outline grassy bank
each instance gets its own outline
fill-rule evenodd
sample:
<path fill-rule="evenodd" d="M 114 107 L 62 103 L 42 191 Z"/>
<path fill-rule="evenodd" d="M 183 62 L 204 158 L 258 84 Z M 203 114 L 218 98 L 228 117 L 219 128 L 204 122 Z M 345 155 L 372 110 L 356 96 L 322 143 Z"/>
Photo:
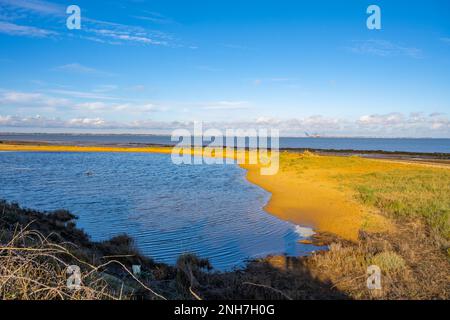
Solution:
<path fill-rule="evenodd" d="M 263 259 L 249 262 L 245 269 L 224 273 L 211 271 L 209 261 L 190 254 L 180 256 L 175 266 L 154 262 L 151 258 L 142 256 L 135 248 L 132 239 L 124 235 L 102 242 L 92 242 L 86 234 L 75 226 L 75 216 L 66 211 L 59 211 L 46 213 L 22 208 L 15 204 L 0 201 L 0 299 L 120 299 L 334 299 L 347 297 L 329 284 L 313 278 L 306 267 L 290 270 L 273 265 L 271 260 Z M 66 271 L 69 265 L 77 265 L 81 268 L 82 284 L 79 290 L 71 290 L 66 285 L 68 277 Z M 132 265 L 141 265 L 140 275 L 132 275 Z"/>
<path fill-rule="evenodd" d="M 348 185 L 356 191 L 358 200 L 369 207 L 374 207 L 389 216 L 400 221 L 415 219 L 421 219 L 430 227 L 432 234 L 441 245 L 447 246 L 450 239 L 450 170 L 430 168 L 407 167 L 401 167 L 377 170 L 367 173 L 344 175 L 338 177 L 339 181 Z"/>

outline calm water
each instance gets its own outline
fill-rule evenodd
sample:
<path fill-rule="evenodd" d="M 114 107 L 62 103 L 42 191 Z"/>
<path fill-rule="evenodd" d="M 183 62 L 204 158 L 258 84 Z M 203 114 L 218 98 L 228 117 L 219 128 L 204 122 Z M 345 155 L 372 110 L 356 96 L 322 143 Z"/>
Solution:
<path fill-rule="evenodd" d="M 43 210 L 67 209 L 79 216 L 78 226 L 82 228 L 96 240 L 106 239 L 121 233 L 127 233 L 134 237 L 141 252 L 159 261 L 174 263 L 177 256 L 184 252 L 194 252 L 203 257 L 208 257 L 217 269 L 228 269 L 240 265 L 248 258 L 274 253 L 285 253 L 291 255 L 301 255 L 318 248 L 297 244 L 303 231 L 309 231 L 269 215 L 262 209 L 271 195 L 245 180 L 245 171 L 235 165 L 213 166 L 178 166 L 171 164 L 170 155 L 118 153 L 50 153 L 0 152 L 0 198 L 18 202 L 23 206 Z M 94 174 L 85 175 L 88 171 Z"/>
<path fill-rule="evenodd" d="M 371 150 L 394 151 L 413 152 L 436 153 L 450 153 L 450 139 L 399 139 L 367 138 L 280 138 L 280 148 L 300 148 L 323 149 L 345 150 L 349 149 L 356 150 Z M 64 142 L 93 144 L 100 143 L 106 144 L 111 143 L 137 143 L 160 144 L 170 145 L 174 144 L 168 136 L 142 135 L 85 135 L 49 134 L 0 134 L 0 140 L 44 141 L 65 143 Z"/>

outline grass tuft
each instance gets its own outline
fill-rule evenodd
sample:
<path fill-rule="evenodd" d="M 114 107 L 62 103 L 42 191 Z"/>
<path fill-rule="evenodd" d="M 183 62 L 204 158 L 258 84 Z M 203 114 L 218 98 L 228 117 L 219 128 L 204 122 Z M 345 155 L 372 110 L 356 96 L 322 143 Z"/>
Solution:
<path fill-rule="evenodd" d="M 406 263 L 404 259 L 400 256 L 394 252 L 390 251 L 386 251 L 375 255 L 370 261 L 370 263 L 379 266 L 383 271 L 388 272 L 393 272 L 405 269 L 406 267 Z"/>

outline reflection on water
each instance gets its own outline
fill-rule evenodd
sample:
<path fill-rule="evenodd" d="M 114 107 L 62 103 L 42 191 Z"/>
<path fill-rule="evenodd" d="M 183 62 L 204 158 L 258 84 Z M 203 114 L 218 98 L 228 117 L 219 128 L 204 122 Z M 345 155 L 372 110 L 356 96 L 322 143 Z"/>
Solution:
<path fill-rule="evenodd" d="M 266 213 L 262 208 L 271 195 L 246 181 L 244 170 L 235 165 L 219 166 L 176 166 L 171 163 L 170 155 L 117 153 L 43 153 L 12 152 L 0 154 L 0 198 L 18 202 L 23 206 L 44 210 L 67 209 L 79 216 L 78 226 L 82 228 L 97 241 L 122 233 L 130 234 L 136 241 L 138 247 L 145 254 L 163 262 L 174 263 L 178 255 L 184 252 L 194 252 L 209 259 L 217 269 L 228 269 L 242 264 L 247 258 L 274 253 L 285 253 L 291 255 L 301 255 L 318 248 L 299 244 L 298 240 L 309 231 L 278 219 Z"/>

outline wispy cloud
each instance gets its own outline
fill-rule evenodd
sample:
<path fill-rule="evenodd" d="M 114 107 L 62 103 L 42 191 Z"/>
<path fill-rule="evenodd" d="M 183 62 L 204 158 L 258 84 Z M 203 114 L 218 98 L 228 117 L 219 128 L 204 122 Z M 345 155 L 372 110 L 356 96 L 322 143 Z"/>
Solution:
<path fill-rule="evenodd" d="M 53 27 L 54 30 L 60 30 L 65 29 L 66 7 L 60 4 L 56 4 L 48 1 L 36 0 L 0 0 L 0 8 L 2 12 L 0 15 L 0 32 L 16 36 L 23 36 L 46 37 L 57 34 L 61 36 L 74 37 L 86 40 L 100 43 L 116 45 L 129 44 L 135 44 L 159 46 L 181 46 L 176 43 L 172 36 L 164 32 L 152 30 L 142 27 L 95 19 L 87 16 L 83 12 L 82 19 L 82 29 L 77 32 L 60 32 L 44 29 L 40 28 L 35 24 L 42 22 L 45 17 L 45 24 Z M 32 26 L 23 26 L 18 24 L 16 20 L 25 15 L 28 21 L 34 22 Z M 153 13 L 153 17 L 157 19 L 156 13 Z M 162 20 L 163 16 L 158 18 Z"/>
<path fill-rule="evenodd" d="M 42 14 L 51 15 L 64 14 L 65 10 L 63 6 L 61 5 L 46 1 L 40 0 L 0 0 L 0 4 L 2 4 L 11 7 L 19 8 L 23 10 L 26 10 Z"/>
<path fill-rule="evenodd" d="M 176 22 L 172 19 L 163 15 L 163 14 L 157 12 L 147 11 L 143 11 L 143 15 L 136 16 L 132 16 L 137 19 L 151 22 L 157 24 L 171 24 Z"/>
<path fill-rule="evenodd" d="M 108 100 L 118 100 L 118 98 L 103 94 L 98 92 L 80 91 L 73 90 L 59 89 L 48 89 L 47 92 L 58 95 L 65 96 L 73 98 L 89 99 Z"/>
<path fill-rule="evenodd" d="M 440 39 L 441 41 L 447 44 L 450 44 L 450 38 L 448 37 L 444 37 Z"/>
<path fill-rule="evenodd" d="M 118 89 L 120 87 L 116 85 L 97 85 L 93 90 L 93 92 L 104 93 L 114 91 Z"/>
<path fill-rule="evenodd" d="M 128 116 L 131 114 L 140 114 L 151 113 L 155 112 L 164 111 L 164 109 L 150 103 L 143 104 L 133 103 L 107 103 L 100 101 L 96 101 L 92 102 L 88 102 L 77 104 L 73 108 L 82 111 L 90 110 L 89 111 L 105 113 L 106 112 L 114 112 L 112 113 L 121 112 L 126 112 Z"/>
<path fill-rule="evenodd" d="M 151 37 L 148 33 L 144 32 L 135 32 L 128 30 L 116 30 L 100 29 L 98 30 L 94 29 L 89 30 L 94 33 L 98 36 L 124 42 L 135 42 L 144 44 L 169 46 L 168 40 L 163 40 L 155 37 Z M 99 39 L 98 37 L 93 39 Z"/>
<path fill-rule="evenodd" d="M 56 32 L 31 26 L 20 25 L 13 23 L 3 21 L 0 21 L 0 33 L 16 36 L 25 36 L 39 38 L 44 38 L 57 35 L 58 33 Z"/>
<path fill-rule="evenodd" d="M 363 54 L 375 55 L 376 56 L 385 57 L 406 56 L 412 58 L 422 58 L 422 51 L 418 48 L 402 46 L 386 40 L 365 40 L 363 41 L 353 41 L 353 45 L 347 48 L 347 49 L 354 53 Z"/>
<path fill-rule="evenodd" d="M 66 72 L 71 73 L 83 74 L 92 75 L 108 76 L 112 76 L 113 74 L 99 70 L 94 68 L 88 67 L 78 63 L 71 63 L 69 64 L 68 64 L 56 67 L 54 70 Z"/>
<path fill-rule="evenodd" d="M 164 112 L 168 110 L 168 107 L 142 100 L 130 101 L 124 101 L 118 98 L 109 96 L 94 92 L 87 92 L 55 89 L 42 92 L 24 92 L 0 89 L 0 106 L 17 111 L 31 110 L 35 113 L 58 112 L 62 114 L 67 111 L 74 111 L 78 114 L 92 113 L 96 113 L 101 115 L 112 114 L 124 116 L 139 116 L 145 114 L 157 112 Z"/>
<path fill-rule="evenodd" d="M 69 101 L 65 98 L 55 97 L 50 96 L 40 93 L 12 91 L 0 91 L 0 106 L 13 106 L 23 108 L 43 108 L 63 106 L 67 105 Z"/>
<path fill-rule="evenodd" d="M 96 129 L 105 127 L 109 127 L 112 125 L 104 120 L 100 118 L 75 118 L 64 120 L 57 118 L 50 118 L 39 116 L 39 115 L 30 117 L 8 116 L 0 116 L 0 126 L 8 127 L 31 128 L 73 128 Z"/>

